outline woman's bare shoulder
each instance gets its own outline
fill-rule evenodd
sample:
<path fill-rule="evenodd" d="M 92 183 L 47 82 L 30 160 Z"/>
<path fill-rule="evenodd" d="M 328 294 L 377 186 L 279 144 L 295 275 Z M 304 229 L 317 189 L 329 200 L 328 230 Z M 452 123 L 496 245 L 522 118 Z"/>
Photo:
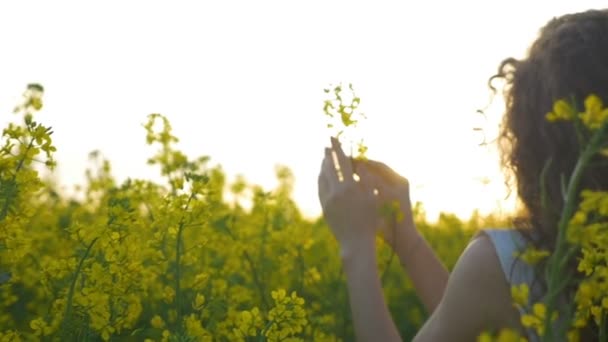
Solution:
<path fill-rule="evenodd" d="M 495 330 L 503 328 L 510 328 L 521 329 L 519 322 L 519 314 L 512 304 L 510 293 L 510 287 L 505 277 L 495 248 L 490 238 L 485 233 L 479 233 L 469 244 L 460 257 L 450 276 L 442 301 L 416 337 L 415 341 L 436 341 L 440 340 L 467 341 L 475 340 L 479 333 L 485 330 Z"/>

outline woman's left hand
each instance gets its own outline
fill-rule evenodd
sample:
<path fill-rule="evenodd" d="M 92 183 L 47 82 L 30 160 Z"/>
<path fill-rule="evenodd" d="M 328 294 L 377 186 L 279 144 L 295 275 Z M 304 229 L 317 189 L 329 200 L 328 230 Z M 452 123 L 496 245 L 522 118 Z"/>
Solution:
<path fill-rule="evenodd" d="M 374 188 L 370 183 L 370 178 L 364 169 L 358 170 L 357 174 L 359 179 L 355 180 L 350 158 L 345 155 L 337 139 L 331 138 L 332 148 L 326 150 L 318 180 L 319 199 L 322 207 L 324 216 L 334 235 L 338 241 L 343 253 L 354 251 L 364 246 L 374 246 L 376 230 L 379 224 L 379 202 L 374 193 Z"/>

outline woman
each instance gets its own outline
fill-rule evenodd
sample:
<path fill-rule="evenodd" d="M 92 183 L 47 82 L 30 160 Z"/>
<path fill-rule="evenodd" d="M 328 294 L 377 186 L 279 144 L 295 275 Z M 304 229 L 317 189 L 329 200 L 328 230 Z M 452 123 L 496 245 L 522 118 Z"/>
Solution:
<path fill-rule="evenodd" d="M 514 176 L 519 196 L 526 214 L 514 220 L 515 230 L 485 230 L 476 235 L 459 259 L 450 275 L 416 229 L 413 220 L 407 180 L 383 164 L 375 161 L 355 162 L 346 157 L 337 140 L 331 139 L 332 147 L 326 149 L 319 180 L 319 196 L 325 218 L 338 241 L 346 276 L 355 331 L 359 341 L 399 341 L 400 337 L 384 301 L 377 269 L 374 239 L 377 232 L 382 232 L 409 274 L 420 297 L 431 315 L 413 341 L 474 341 L 483 330 L 516 329 L 533 340 L 537 337 L 520 325 L 520 312 L 513 306 L 510 291 L 511 284 L 527 283 L 533 290 L 532 295 L 540 297 L 543 288 L 542 272 L 515 259 L 512 252 L 529 245 L 551 250 L 555 239 L 558 216 L 562 209 L 561 176 L 571 174 L 579 152 L 574 129 L 568 124 L 549 123 L 544 117 L 556 100 L 564 98 L 582 99 L 594 92 L 608 104 L 608 10 L 601 10 L 566 15 L 552 20 L 544 27 L 524 60 L 507 59 L 500 65 L 498 74 L 489 80 L 502 79 L 506 82 L 505 95 L 506 110 L 500 136 L 503 166 Z M 608 190 L 608 169 L 604 164 L 588 171 L 581 186 L 588 189 Z M 399 222 L 384 222 L 378 214 L 381 204 L 398 201 L 404 218 Z M 542 210 L 540 178 L 543 171 L 548 210 Z M 352 178 L 356 172 L 359 180 Z M 550 167 L 543 169 L 550 160 Z"/>

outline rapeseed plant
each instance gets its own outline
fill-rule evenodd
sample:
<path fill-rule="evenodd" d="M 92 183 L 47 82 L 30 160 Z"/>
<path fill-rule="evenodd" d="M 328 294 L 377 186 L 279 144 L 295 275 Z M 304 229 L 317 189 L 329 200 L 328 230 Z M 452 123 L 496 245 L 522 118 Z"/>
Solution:
<path fill-rule="evenodd" d="M 353 339 L 347 295 L 336 243 L 322 220 L 305 219 L 292 199 L 293 175 L 286 167 L 276 168 L 278 187 L 269 191 L 240 179 L 229 185 L 221 167 L 213 164 L 209 156 L 191 158 L 177 148 L 178 141 L 167 118 L 159 114 L 152 114 L 144 124 L 145 140 L 154 150 L 149 162 L 165 179 L 164 184 L 133 178 L 120 183 L 112 176 L 112 166 L 99 151 L 91 153 L 85 184 L 81 186 L 77 198 L 69 197 L 39 175 L 42 169 L 54 167 L 54 148 L 51 129 L 38 121 L 43 115 L 42 86 L 31 85 L 17 111 L 19 122 L 4 129 L 0 147 L 0 341 L 40 340 L 213 341 L 347 341 Z M 416 206 L 417 226 L 451 269 L 476 229 L 495 219 L 477 217 L 466 223 L 451 215 L 443 215 L 437 223 L 425 222 L 422 206 Z M 426 316 L 410 282 L 397 263 L 386 268 L 384 279 L 386 296 L 396 317 L 401 317 L 399 328 L 404 339 L 411 338 Z M 251 200 L 252 208 L 246 209 L 224 199 L 224 190 L 230 188 Z M 390 251 L 386 248 L 378 251 L 388 260 Z M 354 113 L 360 101 L 353 98 Z"/>

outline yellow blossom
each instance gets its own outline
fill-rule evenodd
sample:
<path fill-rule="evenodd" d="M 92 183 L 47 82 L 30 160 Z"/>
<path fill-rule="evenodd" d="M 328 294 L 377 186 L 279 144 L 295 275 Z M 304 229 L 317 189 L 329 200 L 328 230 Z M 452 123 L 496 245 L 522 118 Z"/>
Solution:
<path fill-rule="evenodd" d="M 165 323 L 163 319 L 158 315 L 155 315 L 151 320 L 150 322 L 151 326 L 158 329 L 162 329 L 165 325 Z"/>
<path fill-rule="evenodd" d="M 197 293 L 193 304 L 193 308 L 196 310 L 201 310 L 203 306 L 205 303 L 205 297 L 203 294 Z"/>
<path fill-rule="evenodd" d="M 493 340 L 492 335 L 488 332 L 484 332 L 477 337 L 477 342 L 492 342 Z"/>
<path fill-rule="evenodd" d="M 553 111 L 548 113 L 545 118 L 551 122 L 561 120 L 572 120 L 575 114 L 575 110 L 568 101 L 562 99 L 557 101 L 556 101 L 553 107 Z"/>
<path fill-rule="evenodd" d="M 580 342 L 580 334 L 578 330 L 574 329 L 571 329 L 567 334 L 567 341 L 570 342 Z"/>
<path fill-rule="evenodd" d="M 549 256 L 550 252 L 546 250 L 541 250 L 531 247 L 529 247 L 522 252 L 514 251 L 514 256 L 519 258 L 529 265 L 534 265 L 543 259 Z"/>
<path fill-rule="evenodd" d="M 201 321 L 193 314 L 191 314 L 185 318 L 185 326 L 187 334 L 192 337 L 196 337 L 198 341 L 211 341 L 211 335 L 207 330 L 203 328 Z"/>
<path fill-rule="evenodd" d="M 585 107 L 585 112 L 581 113 L 580 116 L 584 125 L 593 130 L 600 128 L 608 118 L 608 108 L 603 108 L 603 100 L 596 95 L 592 94 L 586 98 L 584 103 Z"/>
<path fill-rule="evenodd" d="M 528 285 L 524 283 L 523 283 L 519 285 L 515 285 L 511 287 L 511 294 L 514 304 L 519 307 L 524 307 L 528 305 L 529 291 Z"/>
<path fill-rule="evenodd" d="M 494 335 L 488 332 L 484 332 L 477 337 L 477 342 L 527 342 L 526 338 L 521 336 L 517 331 L 510 329 L 501 329 L 498 334 Z"/>
<path fill-rule="evenodd" d="M 543 336 L 545 331 L 545 320 L 547 313 L 547 309 L 544 303 L 535 303 L 532 307 L 532 313 L 528 313 L 521 316 L 521 322 L 523 326 L 527 328 L 534 328 L 539 336 Z M 558 317 L 558 313 L 554 311 L 550 320 L 556 320 Z"/>
<path fill-rule="evenodd" d="M 510 329 L 502 329 L 499 334 L 497 340 L 496 338 L 496 342 L 523 342 L 528 340 L 521 336 L 520 335 L 520 334 L 514 330 Z"/>

